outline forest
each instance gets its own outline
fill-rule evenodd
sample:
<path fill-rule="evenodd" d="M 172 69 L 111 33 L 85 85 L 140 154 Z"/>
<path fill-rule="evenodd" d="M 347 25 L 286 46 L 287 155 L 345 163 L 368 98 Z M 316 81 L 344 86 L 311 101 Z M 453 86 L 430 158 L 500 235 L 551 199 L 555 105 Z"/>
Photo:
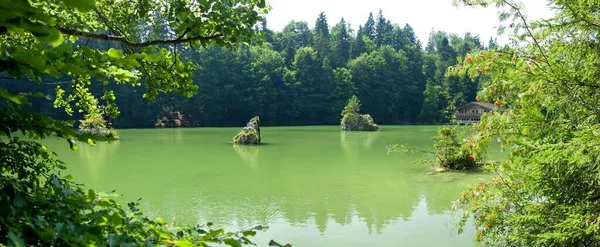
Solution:
<path fill-rule="evenodd" d="M 378 124 L 438 124 L 448 122 L 453 111 L 448 111 L 451 107 L 475 100 L 479 79 L 473 80 L 466 76 L 445 77 L 446 70 L 469 52 L 498 46 L 491 37 L 486 47 L 479 38 L 468 33 L 462 37 L 440 31 L 432 31 L 427 44 L 424 48 L 409 24 L 403 26 L 391 23 L 380 10 L 376 17 L 370 13 L 366 22 L 355 30 L 343 19 L 332 25 L 324 12 L 319 15 L 311 29 L 305 21 L 290 21 L 280 33 L 270 30 L 265 19 L 254 28 L 267 42 L 248 42 L 232 49 L 216 45 L 194 48 L 171 45 L 162 46 L 171 50 L 183 60 L 195 63 L 198 67 L 193 73 L 193 82 L 198 92 L 190 97 L 174 93 L 158 94 L 154 103 L 141 97 L 147 92 L 145 85 L 128 87 L 112 84 L 95 84 L 90 87 L 90 93 L 98 98 L 108 92 L 115 95 L 119 113 L 118 118 L 105 117 L 117 128 L 177 127 L 184 126 L 240 126 L 253 116 L 260 116 L 263 125 L 274 126 L 301 125 L 326 125 L 339 124 L 339 113 L 352 95 L 357 95 L 361 99 L 363 111 L 371 114 Z M 75 90 L 72 86 L 64 85 L 68 79 L 46 80 L 43 85 L 27 84 L 12 80 L 3 80 L 9 89 L 19 92 L 41 90 L 50 95 L 64 90 L 67 95 Z M 34 109 L 60 119 L 69 118 L 62 109 L 54 109 L 52 102 L 39 100 L 34 102 Z M 120 47 L 110 43 L 83 39 L 77 42 L 100 48 Z M 75 113 L 81 120 L 83 115 Z"/>
<path fill-rule="evenodd" d="M 319 15 L 312 30 L 306 22 L 292 22 L 280 32 L 270 31 L 264 17 L 270 10 L 264 0 L 211 1 L 179 0 L 0 0 L 0 242 L 2 246 L 171 246 L 251 245 L 253 236 L 272 246 L 286 246 L 312 239 L 308 232 L 318 229 L 320 245 L 382 245 L 400 241 L 399 246 L 410 240 L 440 241 L 449 246 L 462 246 L 448 230 L 468 233 L 473 239 L 466 246 L 600 246 L 600 51 L 600 2 L 591 0 L 546 0 L 553 15 L 542 20 L 529 20 L 518 0 L 454 0 L 454 5 L 498 9 L 499 34 L 507 34 L 511 44 L 500 49 L 492 38 L 486 46 L 477 36 L 433 32 L 424 49 L 410 26 L 393 25 L 380 11 L 354 32 L 344 20 L 330 27 L 324 12 Z M 96 133 L 77 130 L 77 119 L 89 124 L 99 119 L 120 128 L 241 125 L 251 116 L 259 115 L 264 125 L 299 125 L 336 124 L 346 102 L 358 110 L 360 97 L 360 113 L 367 112 L 380 124 L 445 124 L 441 126 L 385 126 L 391 131 L 345 132 L 336 126 L 268 127 L 270 145 L 243 147 L 229 143 L 233 128 L 203 128 L 135 130 L 119 130 L 125 138 L 108 143 Z M 457 162 L 445 162 L 449 169 L 476 169 L 429 175 L 417 160 L 424 158 L 417 151 L 398 158 L 385 155 L 383 146 L 397 141 L 444 152 Z M 500 109 L 483 113 L 480 123 L 467 126 L 448 125 L 454 106 L 473 100 L 493 103 Z M 131 196 L 148 196 L 150 204 L 139 199 L 123 204 L 121 194 L 100 192 L 88 185 L 104 183 L 107 189 L 120 182 L 119 190 L 140 189 Z M 208 221 L 228 210 L 236 215 L 226 220 L 254 224 L 234 230 Z M 175 213 L 191 211 L 180 217 L 193 223 L 167 222 L 157 214 L 156 206 Z M 487 151 L 503 152 L 496 162 L 479 161 Z M 257 220 L 275 225 L 271 241 L 260 236 L 269 233 Z M 61 152 L 58 143 L 67 148 L 78 152 Z M 436 128 L 440 138 L 429 139 Z M 247 211 L 251 201 L 256 202 L 254 209 Z M 79 169 L 78 178 L 68 174 Z M 199 208 L 215 209 L 205 214 Z M 253 210 L 262 215 L 252 219 Z"/>

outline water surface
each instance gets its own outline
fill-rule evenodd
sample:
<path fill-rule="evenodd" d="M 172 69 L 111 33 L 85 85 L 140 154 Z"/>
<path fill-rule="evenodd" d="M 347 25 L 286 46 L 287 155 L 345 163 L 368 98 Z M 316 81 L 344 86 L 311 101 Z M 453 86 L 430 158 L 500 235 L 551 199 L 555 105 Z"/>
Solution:
<path fill-rule="evenodd" d="M 212 222 L 219 227 L 235 230 L 266 224 L 270 228 L 253 238 L 259 246 L 266 246 L 270 239 L 291 243 L 296 246 L 475 246 L 472 229 L 467 229 L 463 235 L 456 235 L 456 218 L 451 210 L 451 202 L 457 198 L 467 185 L 490 175 L 474 173 L 449 173 L 428 175 L 429 166 L 417 163 L 425 156 L 413 153 L 386 155 L 386 146 L 395 142 L 430 150 L 437 126 L 383 126 L 380 132 L 341 132 L 337 126 L 316 126 L 312 127 L 261 127 L 264 145 L 253 147 L 231 145 L 231 139 L 241 128 L 148 129 L 142 130 L 120 130 L 121 140 L 113 143 L 101 143 L 94 147 L 80 145 L 78 152 L 70 152 L 62 142 L 50 144 L 68 165 L 67 173 L 72 174 L 75 180 L 95 189 L 123 193 L 125 202 L 142 198 L 141 206 L 149 215 L 188 224 Z"/>

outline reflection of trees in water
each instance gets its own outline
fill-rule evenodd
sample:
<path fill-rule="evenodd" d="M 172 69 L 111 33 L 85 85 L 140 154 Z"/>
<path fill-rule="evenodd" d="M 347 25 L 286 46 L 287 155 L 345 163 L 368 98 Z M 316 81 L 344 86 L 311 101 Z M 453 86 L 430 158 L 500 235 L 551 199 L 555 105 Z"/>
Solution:
<path fill-rule="evenodd" d="M 179 128 L 166 128 L 168 129 L 148 130 L 142 130 L 142 132 L 150 131 L 152 131 L 147 134 L 151 134 L 155 136 L 155 137 L 148 138 L 153 141 L 160 140 L 161 145 L 162 144 L 173 145 L 181 144 L 184 139 L 184 134 L 191 134 L 190 131 L 186 131 L 185 129 Z M 139 134 L 138 137 L 140 136 Z"/>
<path fill-rule="evenodd" d="M 366 173 L 361 176 L 356 176 L 352 170 L 345 170 L 329 173 L 322 173 L 316 178 L 298 172 L 294 178 L 265 176 L 249 177 L 244 181 L 239 181 L 242 185 L 230 183 L 231 187 L 220 185 L 221 196 L 210 184 L 201 189 L 211 191 L 207 195 L 200 195 L 194 209 L 202 214 L 201 218 L 215 220 L 223 224 L 230 224 L 233 220 L 243 227 L 252 226 L 248 224 L 267 223 L 279 215 L 295 226 L 301 226 L 314 223 L 321 233 L 325 232 L 329 224 L 336 223 L 342 225 L 351 225 L 353 216 L 357 216 L 368 225 L 370 231 L 381 232 L 386 226 L 399 220 L 408 220 L 419 201 L 420 194 L 419 190 L 411 185 L 412 181 L 398 181 L 393 179 L 394 175 L 382 169 L 373 174 Z M 231 191 L 240 191 L 239 186 L 248 188 L 245 192 L 232 194 Z M 264 194 L 272 196 L 265 200 Z"/>
<path fill-rule="evenodd" d="M 446 174 L 434 175 L 426 175 L 427 167 L 414 168 L 414 164 L 409 163 L 412 168 L 399 168 L 397 163 L 386 164 L 381 162 L 371 165 L 370 160 L 374 157 L 365 151 L 375 146 L 380 133 L 370 132 L 345 132 L 340 138 L 342 152 L 318 153 L 311 149 L 298 151 L 291 149 L 281 152 L 260 152 L 261 147 L 238 146 L 233 148 L 239 157 L 220 157 L 220 166 L 231 165 L 231 168 L 218 169 L 227 172 L 227 181 L 220 180 L 217 173 L 212 177 L 204 176 L 195 183 L 194 189 L 179 191 L 178 200 L 187 200 L 193 198 L 194 203 L 188 207 L 178 207 L 182 212 L 177 215 L 193 215 L 199 217 L 192 220 L 209 219 L 221 225 L 237 228 L 251 227 L 256 224 L 265 224 L 283 218 L 293 226 L 303 226 L 315 224 L 322 234 L 330 224 L 348 225 L 355 223 L 356 219 L 367 224 L 370 232 L 381 233 L 389 225 L 397 222 L 410 220 L 420 200 L 425 200 L 429 214 L 445 213 L 452 208 L 450 203 L 466 185 L 462 179 L 444 181 Z M 354 163 L 350 166 L 339 164 L 350 158 Z M 249 165 L 239 166 L 240 161 Z M 306 164 L 307 160 L 314 163 Z"/>
<path fill-rule="evenodd" d="M 370 150 L 374 142 L 377 140 L 380 133 L 379 131 L 360 131 L 362 132 L 354 131 L 340 131 L 340 142 L 342 150 L 345 156 L 345 161 L 351 163 L 355 163 L 358 159 L 360 151 Z"/>
<path fill-rule="evenodd" d="M 448 213 L 451 209 L 452 202 L 457 200 L 460 197 L 461 193 L 467 189 L 467 185 L 476 183 L 481 175 L 474 172 L 469 173 L 465 172 L 445 172 L 447 173 L 442 173 L 430 175 L 425 175 L 423 178 L 423 186 L 421 186 L 427 203 L 428 213 L 430 215 Z"/>
<path fill-rule="evenodd" d="M 145 208 L 154 205 L 151 211 L 154 216 L 161 216 L 168 220 L 175 216 L 179 223 L 205 223 L 209 219 L 219 226 L 235 230 L 281 220 L 287 221 L 294 226 L 310 226 L 314 224 L 322 234 L 333 224 L 345 225 L 365 223 L 370 231 L 380 233 L 391 224 L 412 219 L 417 206 L 426 207 L 430 215 L 444 213 L 451 209 L 450 201 L 455 200 L 465 186 L 465 179 L 459 177 L 453 180 L 445 174 L 426 175 L 427 167 L 416 167 L 409 160 L 406 167 L 399 167 L 398 159 L 413 160 L 413 156 L 387 157 L 380 141 L 386 137 L 377 132 L 342 132 L 339 145 L 336 132 L 332 143 L 316 143 L 308 148 L 290 143 L 288 148 L 280 149 L 275 146 L 251 147 L 247 146 L 223 147 L 229 152 L 197 152 L 198 147 L 187 141 L 176 145 L 177 153 L 189 154 L 177 162 L 170 162 L 173 157 L 162 151 L 162 145 L 151 151 L 145 151 L 146 155 L 135 160 L 143 163 L 161 164 L 146 167 L 147 179 L 152 183 L 144 183 L 144 189 L 135 189 L 135 195 L 147 194 L 142 203 Z M 160 130 L 167 146 L 169 141 L 177 142 L 176 130 Z M 125 153 L 142 153 L 130 149 Z M 420 199 L 426 202 L 419 206 Z M 184 160 L 190 164 L 179 164 Z M 101 157 L 93 153 L 94 158 Z"/>
<path fill-rule="evenodd" d="M 388 225 L 400 219 L 407 220 L 412 216 L 413 211 L 418 204 L 420 195 L 419 189 L 415 186 L 415 182 L 406 177 L 402 180 L 397 179 L 399 176 L 389 174 L 382 170 L 380 174 L 370 179 L 371 183 L 366 184 L 366 193 L 355 201 L 357 214 L 366 222 L 370 232 L 374 230 L 379 233 Z"/>
<path fill-rule="evenodd" d="M 80 157 L 81 165 L 89 169 L 90 178 L 92 179 L 91 183 L 87 181 L 85 185 L 92 186 L 101 181 L 96 181 L 103 176 L 100 174 L 106 171 L 106 166 L 119 147 L 119 140 L 114 142 L 100 142 L 93 146 L 85 144 L 78 145 L 78 151 L 75 153 L 78 153 Z"/>
<path fill-rule="evenodd" d="M 245 162 L 242 162 L 252 168 L 256 168 L 258 165 L 258 155 L 260 151 L 261 147 L 259 146 L 252 146 L 236 145 L 232 145 L 234 150 L 235 150 L 242 159 Z"/>
<path fill-rule="evenodd" d="M 156 213 L 167 218 L 176 217 L 178 221 L 190 223 L 205 223 L 210 220 L 217 224 L 234 230 L 254 226 L 258 224 L 266 225 L 281 218 L 293 225 L 301 227 L 315 225 L 320 233 L 325 233 L 330 224 L 348 225 L 357 223 L 356 219 L 366 224 L 370 233 L 382 233 L 386 227 L 399 221 L 409 221 L 422 199 L 429 215 L 446 214 L 451 210 L 451 204 L 465 187 L 466 181 L 461 178 L 444 181 L 438 177 L 427 178 L 420 182 L 413 180 L 397 180 L 398 175 L 386 173 L 383 169 L 358 180 L 351 180 L 352 176 L 341 172 L 331 175 L 335 177 L 347 177 L 342 180 L 334 179 L 325 182 L 296 184 L 298 180 L 309 179 L 301 174 L 294 179 L 284 178 L 269 178 L 264 176 L 248 177 L 246 181 L 224 181 L 219 184 L 206 183 L 194 190 L 181 190 L 168 197 L 169 202 L 145 201 L 144 205 L 162 205 L 165 209 L 152 208 L 161 211 Z M 240 187 L 247 188 L 241 191 Z"/>

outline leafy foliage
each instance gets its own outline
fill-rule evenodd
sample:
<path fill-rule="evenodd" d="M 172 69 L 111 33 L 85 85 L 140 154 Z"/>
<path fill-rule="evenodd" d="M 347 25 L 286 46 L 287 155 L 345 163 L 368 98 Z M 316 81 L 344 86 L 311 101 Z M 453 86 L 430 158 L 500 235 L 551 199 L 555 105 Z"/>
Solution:
<path fill-rule="evenodd" d="M 99 114 L 88 114 L 90 115 L 85 115 L 84 120 L 80 120 L 79 131 L 82 133 L 88 133 L 95 136 L 100 140 L 106 140 L 111 141 L 120 139 L 116 130 L 107 125 L 107 123 L 103 116 Z"/>
<path fill-rule="evenodd" d="M 434 150 L 432 151 L 415 148 L 399 144 L 392 144 L 387 147 L 388 154 L 413 152 L 425 153 L 430 155 L 421 162 L 450 170 L 468 170 L 478 168 L 487 163 L 487 156 L 486 149 L 488 146 L 489 139 L 483 138 L 477 135 L 472 135 L 470 126 L 462 126 L 454 124 L 452 125 L 445 125 L 439 128 L 436 136 L 433 137 L 434 142 L 433 146 Z"/>
<path fill-rule="evenodd" d="M 190 96 L 198 87 L 192 83 L 192 70 L 197 66 L 189 61 L 183 61 L 178 53 L 178 47 L 195 47 L 213 44 L 230 47 L 242 42 L 248 43 L 256 40 L 256 34 L 250 27 L 262 19 L 261 14 L 266 13 L 265 2 L 260 0 L 222 1 L 211 3 L 182 0 L 136 1 L 53 0 L 49 1 L 27 0 L 0 0 L 0 73 L 1 77 L 28 83 L 27 90 L 9 90 L 0 87 L 0 222 L 0 245 L 21 246 L 93 246 L 97 245 L 120 246 L 205 246 L 215 243 L 237 246 L 251 243 L 248 238 L 263 227 L 229 234 L 221 229 L 212 229 L 210 224 L 181 228 L 166 224 L 162 219 L 152 220 L 142 214 L 135 202 L 123 207 L 114 200 L 115 196 L 95 192 L 73 182 L 71 176 L 62 176 L 63 164 L 37 140 L 49 137 L 64 138 L 75 151 L 77 139 L 91 143 L 102 138 L 115 137 L 116 133 L 109 130 L 106 135 L 97 131 L 75 131 L 74 121 L 62 121 L 31 111 L 32 101 L 48 101 L 50 97 L 37 91 L 46 86 L 53 77 L 56 87 L 53 105 L 70 115 L 74 113 L 86 114 L 80 126 L 84 130 L 109 128 L 103 116 L 114 117 L 119 113 L 114 102 L 116 98 L 114 90 L 103 90 L 110 84 L 127 84 L 138 86 L 144 81 L 146 90 L 144 97 L 155 100 L 160 92 L 172 92 Z M 92 93 L 97 86 L 101 87 L 101 96 L 97 97 Z"/>
<path fill-rule="evenodd" d="M 434 138 L 434 152 L 437 165 L 450 169 L 457 170 L 462 170 L 471 169 L 480 166 L 486 161 L 485 150 L 482 148 L 487 146 L 482 144 L 477 142 L 476 138 L 467 139 L 466 127 L 461 128 L 460 126 L 449 126 L 447 125 L 440 128 Z"/>
<path fill-rule="evenodd" d="M 356 95 L 353 95 L 348 101 L 347 105 L 346 105 L 341 113 L 342 117 L 343 116 L 347 114 L 358 114 L 360 111 L 360 101 Z"/>
<path fill-rule="evenodd" d="M 93 190 L 86 190 L 80 185 L 74 183 L 69 176 L 61 176 L 60 171 L 66 167 L 58 160 L 55 153 L 48 151 L 46 147 L 34 141 L 26 141 L 14 138 L 0 142 L 0 164 L 2 164 L 2 179 L 0 183 L 0 217 L 0 238 L 3 244 L 14 246 L 33 246 L 72 245 L 79 246 L 92 244 L 105 245 L 149 245 L 188 246 L 205 246 L 210 243 L 223 243 L 233 246 L 252 243 L 246 237 L 254 234 L 254 230 L 235 233 L 226 233 L 222 230 L 210 228 L 210 224 L 184 228 L 176 228 L 160 219 L 152 220 L 142 214 L 138 207 L 138 203 L 130 203 L 124 208 L 114 200 L 119 195 L 97 193 Z"/>
<path fill-rule="evenodd" d="M 449 122 L 451 112 L 445 111 L 449 104 L 461 104 L 474 100 L 480 79 L 472 80 L 466 76 L 443 77 L 447 68 L 470 51 L 484 48 L 478 37 L 468 34 L 461 36 L 434 31 L 425 51 L 410 25 L 401 26 L 390 22 L 381 12 L 355 31 L 342 19 L 330 28 L 326 13 L 319 14 L 313 29 L 305 22 L 290 22 L 281 32 L 270 31 L 265 20 L 253 30 L 266 33 L 268 44 L 253 40 L 235 49 L 220 46 L 216 41 L 204 49 L 172 44 L 163 44 L 149 48 L 129 48 L 117 42 L 80 38 L 70 49 L 85 45 L 92 50 L 105 51 L 100 58 L 123 70 L 109 72 L 119 74 L 120 81 L 111 78 L 89 81 L 83 77 L 73 83 L 67 78 L 45 78 L 41 85 L 29 84 L 25 85 L 16 79 L 5 80 L 11 90 L 26 91 L 42 91 L 47 95 L 56 94 L 55 105 L 60 108 L 55 110 L 43 102 L 35 101 L 34 109 L 48 112 L 55 118 L 71 118 L 63 113 L 63 109 L 78 118 L 95 111 L 104 111 L 104 116 L 117 128 L 164 126 L 168 127 L 191 126 L 240 126 L 254 115 L 260 115 L 265 125 L 337 124 L 336 116 L 353 94 L 363 99 L 363 110 L 372 114 L 379 123 L 388 124 L 419 123 L 441 124 Z M 140 33 L 139 42 L 164 37 L 176 39 L 175 31 L 161 23 L 156 26 L 144 24 L 135 27 Z M 97 104 L 81 104 L 87 107 L 80 113 L 75 104 L 83 98 L 97 98 Z M 182 113 L 181 124 L 175 123 L 166 110 Z M 372 36 L 363 30 L 362 26 L 372 28 Z M 169 68 L 169 73 L 161 73 L 160 68 Z M 143 97 L 154 99 L 154 103 L 147 102 Z M 118 84 L 129 84 L 135 87 L 123 87 Z"/>
<path fill-rule="evenodd" d="M 598 13 L 600 6 L 597 1 L 581 0 L 566 1 L 558 0 L 547 1 L 557 15 L 542 22 L 529 22 L 521 12 L 521 5 L 509 0 L 486 1 L 482 0 L 468 0 L 461 4 L 486 6 L 495 5 L 502 9 L 499 16 L 504 23 L 500 31 L 510 30 L 513 35 L 513 47 L 471 53 L 457 66 L 448 71 L 453 75 L 476 77 L 486 76 L 486 86 L 478 95 L 479 99 L 486 102 L 493 102 L 507 110 L 484 117 L 479 127 L 479 135 L 484 139 L 499 138 L 505 148 L 510 150 L 509 160 L 498 165 L 490 165 L 487 169 L 496 173 L 497 177 L 473 186 L 470 190 L 462 195 L 456 206 L 464 212 L 462 224 L 470 217 L 474 217 L 474 223 L 478 230 L 476 238 L 490 246 L 598 246 L 600 242 L 600 223 L 598 216 L 600 212 L 598 149 L 600 143 L 597 100 L 599 95 L 599 71 L 597 63 L 600 59 L 597 34 L 600 21 Z"/>

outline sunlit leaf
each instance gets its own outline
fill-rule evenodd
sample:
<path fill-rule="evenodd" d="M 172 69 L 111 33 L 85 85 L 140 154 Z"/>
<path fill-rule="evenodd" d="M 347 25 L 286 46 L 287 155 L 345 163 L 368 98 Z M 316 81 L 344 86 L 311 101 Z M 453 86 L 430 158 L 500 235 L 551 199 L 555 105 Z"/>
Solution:
<path fill-rule="evenodd" d="M 107 51 L 107 55 L 112 58 L 119 59 L 123 58 L 124 56 L 123 51 L 117 49 L 111 48 Z"/>
<path fill-rule="evenodd" d="M 2 88 L 0 88 L 0 97 L 8 100 L 18 105 L 30 105 L 30 104 L 26 97 L 22 95 L 8 92 L 6 89 Z"/>
<path fill-rule="evenodd" d="M 144 58 L 145 61 L 150 62 L 154 62 L 158 61 L 162 58 L 160 54 L 153 53 L 148 55 Z"/>
<path fill-rule="evenodd" d="M 226 239 L 222 241 L 227 245 L 234 247 L 242 247 L 241 243 L 239 241 L 232 239 Z"/>

